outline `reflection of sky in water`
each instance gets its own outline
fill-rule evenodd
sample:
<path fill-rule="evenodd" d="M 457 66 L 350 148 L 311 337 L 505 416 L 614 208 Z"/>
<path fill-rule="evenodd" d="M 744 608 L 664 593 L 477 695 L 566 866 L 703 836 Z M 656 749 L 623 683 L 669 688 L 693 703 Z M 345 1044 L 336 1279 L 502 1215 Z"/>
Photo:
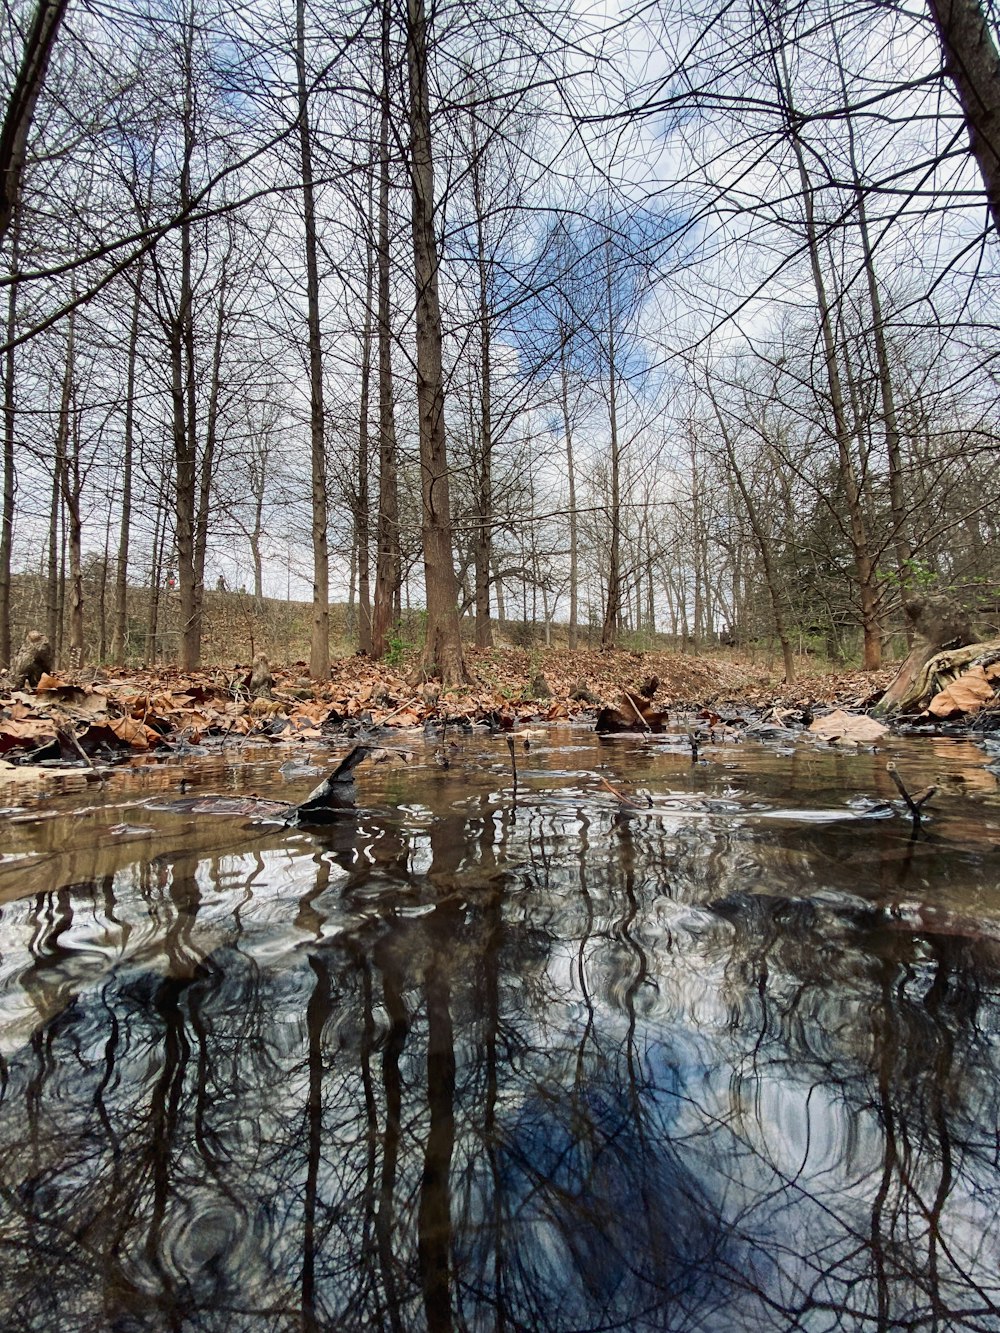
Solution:
<path fill-rule="evenodd" d="M 999 887 L 995 857 L 957 850 L 940 831 L 914 847 L 901 820 L 796 825 L 785 793 L 766 772 L 736 819 L 728 811 L 685 825 L 674 812 L 619 818 L 613 800 L 584 791 L 575 769 L 572 794 L 522 792 L 517 814 L 471 795 L 469 774 L 414 773 L 383 779 L 385 805 L 322 835 L 253 830 L 217 821 L 203 853 L 190 840 L 139 864 L 122 848 L 101 876 L 4 904 L 0 912 L 0 1037 L 4 1279 L 0 1304 L 9 1327 L 219 1328 L 730 1329 L 1000 1328 L 997 943 L 974 912 Z M 689 791 L 658 789 L 654 755 L 641 778 L 657 799 L 715 801 L 733 776 L 696 772 Z M 805 804 L 849 809 L 824 770 Z M 750 803 L 790 818 L 755 824 Z"/>

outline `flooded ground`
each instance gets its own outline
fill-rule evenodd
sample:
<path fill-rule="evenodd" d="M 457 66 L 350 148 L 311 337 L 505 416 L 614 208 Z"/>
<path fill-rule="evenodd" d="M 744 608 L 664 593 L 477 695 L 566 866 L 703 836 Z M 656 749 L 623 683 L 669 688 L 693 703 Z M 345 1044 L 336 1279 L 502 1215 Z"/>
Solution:
<path fill-rule="evenodd" d="M 401 1330 L 1000 1330 L 1000 797 L 994 756 L 967 740 L 893 740 L 877 752 L 846 753 L 791 736 L 705 747 L 693 764 L 685 736 L 599 738 L 568 727 L 519 747 L 516 802 L 504 738 L 454 737 L 441 756 L 433 740 L 358 772 L 357 809 L 313 831 L 212 811 L 208 793 L 301 800 L 318 778 L 274 751 L 233 767 L 220 757 L 146 767 L 33 804 L 8 791 L 0 874 L 0 1321 L 8 1330 Z M 926 826 L 914 832 L 884 766 L 892 757 L 911 791 L 938 784 Z"/>

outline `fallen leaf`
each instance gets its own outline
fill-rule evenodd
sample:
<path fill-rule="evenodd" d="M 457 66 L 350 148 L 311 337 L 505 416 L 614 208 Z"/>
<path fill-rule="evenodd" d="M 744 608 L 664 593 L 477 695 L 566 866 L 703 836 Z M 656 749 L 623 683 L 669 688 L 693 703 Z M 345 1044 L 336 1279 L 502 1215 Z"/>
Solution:
<path fill-rule="evenodd" d="M 109 718 L 107 724 L 108 728 L 119 740 L 134 749 L 145 750 L 149 748 L 149 729 L 141 722 L 129 717 Z"/>
<path fill-rule="evenodd" d="M 13 719 L 0 721 L 0 752 L 16 748 L 32 749 L 56 739 L 56 728 L 50 720 L 42 718 L 21 721 Z"/>
<path fill-rule="evenodd" d="M 974 666 L 933 697 L 927 710 L 932 716 L 944 718 L 957 713 L 972 713 L 977 711 L 994 698 L 994 689 L 982 666 Z"/>
<path fill-rule="evenodd" d="M 874 742 L 887 733 L 888 728 L 874 719 L 862 714 L 851 714 L 839 709 L 831 713 L 815 720 L 809 728 L 810 732 L 821 739 L 829 741 L 845 741 L 849 743 L 866 744 Z"/>

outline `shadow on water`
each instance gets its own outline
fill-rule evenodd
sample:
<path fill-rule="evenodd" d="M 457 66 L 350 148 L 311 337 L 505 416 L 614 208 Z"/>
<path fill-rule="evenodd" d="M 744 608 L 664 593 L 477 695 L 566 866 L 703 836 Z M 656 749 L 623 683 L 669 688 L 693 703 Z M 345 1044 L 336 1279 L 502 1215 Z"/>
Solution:
<path fill-rule="evenodd" d="M 919 836 L 880 804 L 891 798 L 883 757 L 729 747 L 696 766 L 665 743 L 598 744 L 567 731 L 520 763 L 517 808 L 511 804 L 503 743 L 470 738 L 447 771 L 429 762 L 361 774 L 359 810 L 315 833 L 186 814 L 149 800 L 129 813 L 138 841 L 101 834 L 120 814 L 89 808 L 17 827 L 0 870 L 0 1279 L 0 1316 L 9 1329 L 704 1330 L 1000 1329 L 1000 864 L 996 783 L 974 758 L 944 749 L 933 762 L 964 780 L 945 787 L 934 823 Z M 648 809 L 622 805 L 593 775 L 649 792 Z M 927 752 L 901 747 L 898 762 L 927 767 Z"/>

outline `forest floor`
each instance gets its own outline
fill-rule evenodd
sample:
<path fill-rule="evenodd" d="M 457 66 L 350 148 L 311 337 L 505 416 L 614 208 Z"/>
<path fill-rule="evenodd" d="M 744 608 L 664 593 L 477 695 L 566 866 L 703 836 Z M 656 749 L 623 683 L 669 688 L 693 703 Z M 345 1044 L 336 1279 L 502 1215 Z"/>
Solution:
<path fill-rule="evenodd" d="M 872 703 L 894 674 L 891 667 L 874 674 L 848 670 L 809 672 L 793 685 L 785 685 L 778 670 L 731 652 L 702 656 L 659 652 L 503 648 L 466 651 L 472 683 L 452 691 L 414 683 L 414 658 L 392 666 L 355 655 L 336 659 L 328 682 L 316 683 L 303 674 L 303 664 L 271 669 L 271 682 L 254 698 L 247 668 L 219 668 L 184 674 L 169 666 L 153 670 L 100 668 L 42 676 L 36 690 L 0 688 L 0 762 L 6 765 L 108 762 L 138 752 L 258 738 L 270 742 L 311 742 L 380 729 L 415 727 L 428 722 L 488 722 L 503 729 L 577 718 L 584 722 L 645 688 L 659 714 L 737 709 L 761 713 L 776 707 L 821 712 L 832 706 L 858 710 Z"/>

